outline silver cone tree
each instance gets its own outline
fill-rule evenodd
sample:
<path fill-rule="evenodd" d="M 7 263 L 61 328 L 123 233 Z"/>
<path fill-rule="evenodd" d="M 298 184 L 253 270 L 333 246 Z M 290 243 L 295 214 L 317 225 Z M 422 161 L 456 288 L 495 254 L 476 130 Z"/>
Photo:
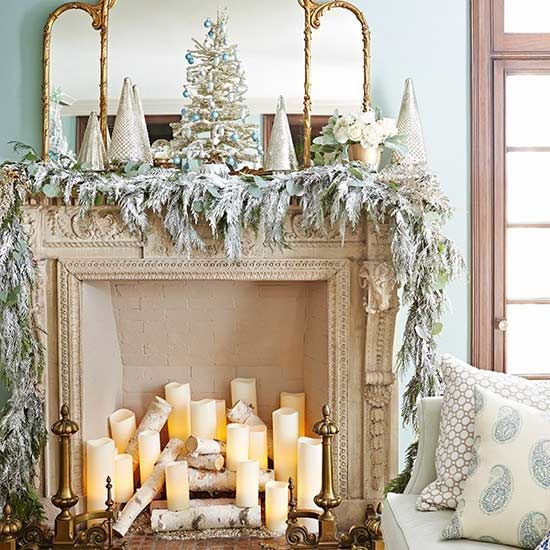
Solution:
<path fill-rule="evenodd" d="M 265 156 L 264 164 L 264 168 L 269 171 L 282 172 L 289 172 L 298 170 L 298 163 L 284 102 L 284 98 L 280 95 L 272 129 L 269 146 Z"/>
<path fill-rule="evenodd" d="M 132 83 L 129 78 L 125 78 L 112 134 L 108 157 L 110 163 L 131 161 L 142 162 L 148 162 L 144 155 L 144 149 L 134 108 L 134 94 L 132 88 Z"/>
<path fill-rule="evenodd" d="M 134 110 L 138 132 L 142 144 L 144 161 L 152 165 L 153 161 L 152 153 L 147 125 L 142 103 L 140 93 L 137 85 L 133 85 L 133 94 Z"/>
<path fill-rule="evenodd" d="M 422 125 L 415 92 L 412 79 L 408 78 L 405 82 L 404 92 L 399 116 L 397 125 L 398 129 L 398 135 L 401 136 L 401 141 L 406 148 L 404 153 L 394 152 L 394 162 L 412 164 L 420 164 L 428 162 Z"/>
<path fill-rule="evenodd" d="M 84 165 L 86 170 L 95 171 L 102 171 L 106 169 L 107 165 L 107 155 L 103 139 L 101 132 L 97 112 L 92 112 L 89 117 L 87 125 L 77 160 L 80 165 Z"/>

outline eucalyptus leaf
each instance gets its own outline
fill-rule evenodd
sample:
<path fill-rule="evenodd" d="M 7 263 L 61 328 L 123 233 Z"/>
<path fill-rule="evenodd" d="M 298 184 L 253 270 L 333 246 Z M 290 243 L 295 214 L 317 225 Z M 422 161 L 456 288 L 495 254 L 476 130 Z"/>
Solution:
<path fill-rule="evenodd" d="M 220 193 L 220 192 L 216 186 L 214 185 L 208 185 L 206 189 L 207 189 L 208 193 L 214 197 L 215 198 L 221 198 L 222 196 Z"/>
<path fill-rule="evenodd" d="M 192 207 L 195 212 L 199 214 L 203 212 L 204 210 L 204 206 L 203 202 L 199 200 L 195 200 L 192 204 Z"/>
<path fill-rule="evenodd" d="M 253 197 L 258 199 L 262 198 L 263 194 L 263 190 L 257 186 L 255 185 L 249 185 L 248 188 L 248 193 Z"/>
<path fill-rule="evenodd" d="M 260 176 L 256 175 L 255 177 L 254 175 L 254 182 L 257 187 L 261 189 L 265 189 L 265 188 L 269 187 L 269 183 Z"/>
<path fill-rule="evenodd" d="M 139 175 L 144 176 L 142 175 L 147 175 L 151 170 L 151 166 L 147 163 L 145 163 L 140 165 L 137 171 Z"/>
<path fill-rule="evenodd" d="M 440 334 L 442 332 L 443 328 L 443 324 L 441 322 L 437 322 L 432 326 L 432 330 L 431 332 L 432 336 L 436 336 Z"/>
<path fill-rule="evenodd" d="M 45 183 L 42 188 L 42 192 L 49 198 L 53 198 L 57 197 L 61 195 L 61 191 L 59 187 L 59 186 L 56 185 L 51 183 Z"/>

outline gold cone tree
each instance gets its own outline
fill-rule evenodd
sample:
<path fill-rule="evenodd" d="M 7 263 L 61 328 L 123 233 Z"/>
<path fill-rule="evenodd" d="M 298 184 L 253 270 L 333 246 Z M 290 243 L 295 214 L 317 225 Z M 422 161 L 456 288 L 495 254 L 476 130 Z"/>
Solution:
<path fill-rule="evenodd" d="M 229 42 L 227 35 L 228 18 L 224 10 L 220 10 L 215 21 L 207 18 L 203 24 L 208 33 L 202 43 L 194 39 L 194 48 L 187 52 L 186 59 L 189 65 L 187 72 L 187 84 L 183 90 L 183 97 L 190 102 L 182 111 L 181 121 L 172 125 L 174 138 L 172 142 L 172 147 L 175 155 L 187 160 L 198 159 L 204 164 L 224 164 L 233 169 L 246 165 L 254 167 L 259 164 L 262 153 L 257 126 L 246 122 L 250 112 L 245 103 L 245 96 L 248 90 L 243 68 L 237 54 L 237 45 Z"/>

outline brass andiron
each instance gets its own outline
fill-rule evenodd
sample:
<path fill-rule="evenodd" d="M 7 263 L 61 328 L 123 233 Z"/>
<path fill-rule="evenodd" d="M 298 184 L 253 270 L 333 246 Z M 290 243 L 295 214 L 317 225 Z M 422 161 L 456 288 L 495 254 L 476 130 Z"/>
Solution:
<path fill-rule="evenodd" d="M 292 479 L 289 480 L 289 510 L 287 522 L 286 541 L 291 549 L 331 549 L 380 550 L 384 547 L 380 536 L 379 519 L 372 516 L 372 509 L 367 510 L 367 520 L 365 526 L 354 526 L 346 533 L 338 535 L 337 521 L 333 510 L 341 504 L 341 498 L 334 490 L 333 470 L 332 439 L 339 433 L 339 427 L 331 420 L 331 411 L 329 405 L 323 405 L 323 419 L 314 424 L 313 432 L 322 438 L 322 484 L 320 493 L 314 499 L 315 504 L 321 508 L 322 512 L 316 510 L 298 509 L 294 494 L 295 485 Z M 299 519 L 310 519 L 317 520 L 319 524 L 318 534 L 309 532 L 306 526 L 299 525 Z M 279 550 L 274 546 L 262 544 L 261 549 L 266 550 Z"/>
<path fill-rule="evenodd" d="M 107 550 L 125 548 L 125 543 L 118 544 L 114 541 L 113 526 L 116 514 L 112 494 L 112 484 L 109 476 L 106 480 L 107 497 L 105 511 L 98 511 L 75 515 L 70 510 L 78 503 L 79 498 L 73 491 L 71 485 L 71 458 L 70 439 L 79 429 L 78 424 L 69 418 L 69 408 L 66 404 L 62 406 L 61 413 L 61 419 L 53 424 L 51 431 L 59 438 L 60 474 L 59 486 L 56 493 L 51 499 L 53 505 L 61 510 L 55 520 L 55 526 L 53 531 L 40 525 L 31 525 L 23 529 L 17 537 L 17 548 L 24 550 L 57 549 L 84 549 Z M 4 507 L 4 520 L 0 525 L 5 525 L 11 521 L 11 510 Z M 16 546 L 2 546 L 0 538 L 0 550 L 15 550 Z M 92 526 L 87 529 L 87 522 L 93 522 Z"/>

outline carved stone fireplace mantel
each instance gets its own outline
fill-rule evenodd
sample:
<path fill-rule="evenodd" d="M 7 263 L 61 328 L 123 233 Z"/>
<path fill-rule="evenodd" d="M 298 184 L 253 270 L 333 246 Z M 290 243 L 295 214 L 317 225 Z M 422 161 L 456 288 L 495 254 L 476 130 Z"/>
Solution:
<path fill-rule="evenodd" d="M 99 206 L 82 219 L 77 207 L 29 206 L 25 212 L 25 222 L 39 266 L 35 305 L 43 329 L 48 363 L 45 383 L 48 423 L 56 419 L 61 403 L 70 402 L 72 418 L 85 425 L 81 323 L 84 314 L 82 298 L 83 284 L 94 281 L 215 281 L 325 282 L 327 291 L 328 331 L 328 395 L 322 397 L 332 405 L 335 418 L 341 429 L 335 455 L 337 486 L 345 501 L 339 513 L 344 525 L 363 519 L 367 502 L 374 503 L 380 500 L 385 482 L 395 473 L 397 457 L 396 443 L 397 407 L 392 358 L 396 315 L 398 307 L 397 292 L 391 261 L 388 226 L 381 226 L 377 232 L 366 222 L 355 232 L 349 232 L 343 242 L 337 231 L 327 234 L 305 234 L 301 228 L 301 211 L 293 209 L 287 223 L 287 238 L 290 248 L 281 250 L 263 247 L 261 236 L 248 235 L 244 243 L 244 257 L 235 265 L 225 259 L 223 245 L 213 240 L 207 241 L 207 253 L 190 259 L 177 255 L 159 219 L 152 219 L 150 230 L 144 240 L 128 231 L 116 208 Z M 55 445 L 46 450 L 41 473 L 41 491 L 48 498 L 56 488 Z M 76 491 L 82 490 L 82 470 L 81 451 L 78 447 L 73 470 Z"/>

